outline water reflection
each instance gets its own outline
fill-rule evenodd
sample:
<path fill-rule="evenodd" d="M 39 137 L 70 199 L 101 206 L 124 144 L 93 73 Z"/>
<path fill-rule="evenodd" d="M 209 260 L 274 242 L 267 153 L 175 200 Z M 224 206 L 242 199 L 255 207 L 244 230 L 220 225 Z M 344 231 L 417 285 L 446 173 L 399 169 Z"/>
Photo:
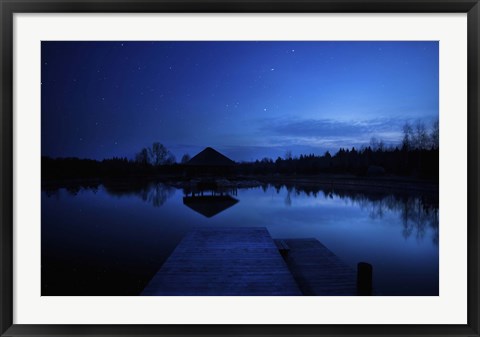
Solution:
<path fill-rule="evenodd" d="M 183 197 L 183 204 L 200 214 L 208 218 L 210 218 L 235 205 L 239 201 L 229 195 L 201 195 L 199 196 L 189 196 Z"/>
<path fill-rule="evenodd" d="M 367 212 L 372 220 L 382 219 L 387 212 L 392 212 L 399 215 L 403 227 L 402 236 L 407 239 L 413 236 L 418 240 L 424 239 L 428 227 L 433 231 L 432 242 L 437 246 L 439 241 L 439 221 L 438 196 L 430 193 L 415 193 L 411 194 L 403 192 L 374 192 L 354 191 L 340 188 L 307 186 L 309 187 L 297 186 L 295 190 L 296 195 L 304 195 L 319 198 L 322 194 L 325 199 L 331 199 L 338 198 L 353 206 L 357 206 L 363 211 Z M 291 198 L 292 188 L 287 186 L 287 192 L 285 200 L 287 206 L 291 206 Z M 274 186 L 279 194 L 281 186 Z"/>
<path fill-rule="evenodd" d="M 265 194 L 272 188 L 279 194 L 285 192 L 284 203 L 286 207 L 292 207 L 292 196 L 303 196 L 315 198 L 334 199 L 344 200 L 347 205 L 356 206 L 368 213 L 372 220 L 382 219 L 386 212 L 393 212 L 399 216 L 403 227 L 402 236 L 406 239 L 414 237 L 418 240 L 423 240 L 427 232 L 427 227 L 433 230 L 432 242 L 437 246 L 439 241 L 439 227 L 438 193 L 379 191 L 364 191 L 355 186 L 345 186 L 329 184 L 320 185 L 310 184 L 299 185 L 278 183 L 274 184 L 257 184 Z M 103 183 L 105 190 L 109 195 L 117 197 L 135 196 L 155 207 L 161 207 L 174 195 L 176 190 L 181 188 L 183 192 L 183 204 L 192 210 L 208 218 L 213 217 L 238 203 L 242 198 L 237 196 L 242 189 L 231 185 L 227 186 L 203 186 L 181 183 L 170 183 L 150 181 L 124 184 L 114 183 Z M 100 184 L 91 183 L 87 184 L 63 186 L 70 196 L 76 196 L 82 190 L 88 190 L 97 193 Z M 59 198 L 58 188 L 44 188 L 47 196 Z"/>
<path fill-rule="evenodd" d="M 431 228 L 433 232 L 432 242 L 437 245 L 439 240 L 439 233 L 438 229 L 439 223 L 438 206 L 427 201 L 427 199 L 420 196 L 392 195 L 387 195 L 380 198 L 378 196 L 371 199 L 365 194 L 354 194 L 356 195 L 343 196 L 344 199 L 348 198 L 352 205 L 358 205 L 360 209 L 368 212 L 371 220 L 382 219 L 387 211 L 393 212 L 399 214 L 403 228 L 402 235 L 406 239 L 414 235 L 417 240 L 422 240 L 425 236 L 427 227 Z"/>
<path fill-rule="evenodd" d="M 166 201 L 174 195 L 176 189 L 173 187 L 161 182 L 150 182 L 146 184 L 130 185 L 105 185 L 105 189 L 109 195 L 121 197 L 133 195 L 139 197 L 143 201 L 150 204 L 155 207 L 160 207 L 164 205 Z"/>
<path fill-rule="evenodd" d="M 438 258 L 439 224 L 438 191 L 412 191 L 389 189 L 378 190 L 369 186 L 307 183 L 303 184 L 268 183 L 248 184 L 234 183 L 207 191 L 189 182 L 150 181 L 125 183 L 105 182 L 64 185 L 60 187 L 42 186 L 42 295 L 137 295 L 156 272 L 188 231 L 206 226 L 225 227 L 266 227 L 273 238 L 314 238 L 320 241 L 350 266 L 355 267 L 359 260 L 371 262 L 375 267 L 375 290 L 382 295 L 438 295 Z"/>
<path fill-rule="evenodd" d="M 238 203 L 239 200 L 231 196 L 233 195 L 237 195 L 238 191 L 236 187 L 232 186 L 219 186 L 215 183 L 209 183 L 201 182 L 199 183 L 194 183 L 183 187 L 183 191 L 184 195 L 183 200 L 183 204 L 198 213 L 208 218 L 215 216 Z"/>

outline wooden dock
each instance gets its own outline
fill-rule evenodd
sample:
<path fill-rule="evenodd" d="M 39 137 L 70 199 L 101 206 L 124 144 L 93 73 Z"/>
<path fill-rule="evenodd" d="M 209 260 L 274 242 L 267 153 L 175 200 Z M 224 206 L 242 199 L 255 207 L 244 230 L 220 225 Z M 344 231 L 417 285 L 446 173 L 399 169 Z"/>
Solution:
<path fill-rule="evenodd" d="M 356 273 L 353 269 L 346 265 L 332 252 L 315 238 L 307 239 L 289 239 L 275 240 L 291 272 L 304 295 L 317 296 L 357 296 Z"/>
<path fill-rule="evenodd" d="M 266 228 L 204 228 L 189 232 L 184 238 L 140 295 L 163 296 L 175 295 L 190 296 L 194 295 L 211 296 L 298 296 L 302 294 L 273 240 L 269 234 Z"/>

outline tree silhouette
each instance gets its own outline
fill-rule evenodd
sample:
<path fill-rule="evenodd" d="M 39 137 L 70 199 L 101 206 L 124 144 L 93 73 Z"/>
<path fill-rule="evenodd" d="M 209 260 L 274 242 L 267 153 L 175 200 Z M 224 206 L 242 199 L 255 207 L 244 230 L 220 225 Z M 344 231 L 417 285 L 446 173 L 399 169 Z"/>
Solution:
<path fill-rule="evenodd" d="M 136 154 L 135 159 L 136 162 L 143 165 L 161 166 L 162 165 L 170 165 L 175 163 L 175 156 L 162 144 L 158 142 L 154 142 L 151 147 L 143 148 L 140 152 Z"/>
<path fill-rule="evenodd" d="M 397 147 L 391 146 L 385 146 L 382 140 L 372 137 L 369 146 L 363 146 L 359 148 L 340 148 L 334 155 L 327 151 L 324 155 L 303 154 L 293 157 L 292 151 L 287 150 L 284 157 L 278 157 L 275 161 L 270 158 L 265 157 L 252 162 L 244 162 L 237 164 L 234 168 L 234 173 L 240 176 L 247 175 L 291 175 L 346 174 L 360 176 L 405 176 L 438 181 L 439 173 L 439 124 L 437 119 L 429 130 L 421 121 L 413 125 L 408 122 L 403 126 L 403 140 Z M 126 158 L 113 158 L 100 161 L 88 159 L 70 158 L 56 158 L 42 157 L 42 178 L 46 180 L 108 178 L 134 178 L 168 175 L 180 179 L 185 179 L 185 165 L 180 165 L 175 165 L 175 157 L 163 144 L 156 142 L 149 147 L 144 147 L 135 156 L 133 161 Z M 190 159 L 189 154 L 184 154 L 181 159 L 182 164 L 187 163 Z"/>
<path fill-rule="evenodd" d="M 146 165 L 150 164 L 149 157 L 149 153 L 147 149 L 148 148 L 143 148 L 140 152 L 136 154 L 135 159 L 136 162 L 142 165 Z"/>
<path fill-rule="evenodd" d="M 184 154 L 181 159 L 181 163 L 184 164 L 186 164 L 191 158 L 189 154 Z"/>
<path fill-rule="evenodd" d="M 168 151 L 166 147 L 162 144 L 158 142 L 154 142 L 150 148 L 148 149 L 149 154 L 150 162 L 152 165 L 157 166 L 164 164 L 166 160 L 168 155 Z"/>
<path fill-rule="evenodd" d="M 402 149 L 407 150 L 421 150 L 438 149 L 439 139 L 439 123 L 437 119 L 432 125 L 432 129 L 429 135 L 427 128 L 423 122 L 417 121 L 415 125 L 413 126 L 408 122 L 404 125 L 403 130 L 404 135 L 402 143 Z"/>
<path fill-rule="evenodd" d="M 434 149 L 438 149 L 439 147 L 439 123 L 438 119 L 433 123 L 432 128 L 430 135 L 430 139 L 432 148 Z"/>
<path fill-rule="evenodd" d="M 418 149 L 424 150 L 429 148 L 430 142 L 426 127 L 424 123 L 418 121 L 415 126 L 415 133 L 414 140 L 415 148 Z"/>
<path fill-rule="evenodd" d="M 402 149 L 408 151 L 414 148 L 413 145 L 413 140 L 414 136 L 413 132 L 413 128 L 409 122 L 406 122 L 403 127 L 403 131 L 404 135 L 402 142 Z"/>

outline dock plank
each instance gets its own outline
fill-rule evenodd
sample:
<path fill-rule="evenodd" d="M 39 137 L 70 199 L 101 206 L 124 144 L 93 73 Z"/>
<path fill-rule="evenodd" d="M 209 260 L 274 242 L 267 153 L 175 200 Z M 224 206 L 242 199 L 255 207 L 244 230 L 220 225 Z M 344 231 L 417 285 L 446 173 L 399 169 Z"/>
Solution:
<path fill-rule="evenodd" d="M 316 239 L 312 238 L 305 239 L 281 239 L 284 244 L 288 246 L 288 253 L 284 258 L 296 281 L 304 295 L 317 296 L 353 296 L 357 295 L 356 280 L 356 272 L 344 263 L 331 251 Z"/>
<path fill-rule="evenodd" d="M 146 287 L 141 295 L 154 296 L 167 296 L 171 295 L 196 296 L 297 296 L 302 294 L 273 240 L 265 228 L 202 228 L 188 233 Z"/>

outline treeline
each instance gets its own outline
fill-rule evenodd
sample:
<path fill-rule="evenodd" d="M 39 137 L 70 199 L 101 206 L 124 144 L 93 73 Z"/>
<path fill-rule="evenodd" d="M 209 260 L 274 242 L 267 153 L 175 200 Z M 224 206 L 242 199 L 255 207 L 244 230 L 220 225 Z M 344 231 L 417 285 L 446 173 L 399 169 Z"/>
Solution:
<path fill-rule="evenodd" d="M 41 166 L 42 180 L 84 179 L 106 178 L 143 177 L 157 176 L 160 174 L 175 174 L 180 172 L 180 165 L 174 164 L 154 166 L 149 164 L 144 164 L 125 158 L 116 157 L 99 161 L 98 160 L 74 158 L 58 158 L 42 157 Z"/>
<path fill-rule="evenodd" d="M 324 174 L 351 174 L 359 176 L 370 176 L 393 175 L 414 177 L 425 179 L 438 180 L 439 172 L 439 149 L 415 149 L 397 148 L 384 150 L 380 149 L 373 150 L 370 146 L 358 151 L 354 148 L 350 149 L 341 149 L 333 156 L 328 152 L 322 156 L 312 154 L 295 157 L 278 158 L 274 161 L 268 158 L 251 162 L 238 163 L 233 170 L 233 174 L 240 175 L 269 175 L 276 174 L 285 175 L 300 174 L 305 175 Z M 131 177 L 145 177 L 163 175 L 185 176 L 185 164 L 172 163 L 155 166 L 130 160 L 126 158 L 113 158 L 100 161 L 87 159 L 69 158 L 56 158 L 42 157 L 42 179 L 54 180 L 59 179 L 71 179 Z"/>
<path fill-rule="evenodd" d="M 238 163 L 229 173 L 236 175 L 249 175 L 296 174 L 311 175 L 324 173 L 331 174 L 352 174 L 360 176 L 378 176 L 387 174 L 437 180 L 439 176 L 439 130 L 437 120 L 428 131 L 424 123 L 418 122 L 414 125 L 407 123 L 403 126 L 403 138 L 401 144 L 395 147 L 386 147 L 383 141 L 372 138 L 369 145 L 358 150 L 353 147 L 351 149 L 341 148 L 332 156 L 328 151 L 323 155 L 310 154 L 293 157 L 291 152 L 287 151 L 284 158 L 279 157 L 275 160 L 269 158 L 265 158 L 251 162 Z M 134 159 L 118 158 L 105 159 L 101 161 L 75 158 L 56 158 L 42 157 L 42 179 L 48 180 L 69 179 L 132 177 L 145 177 L 163 175 L 173 175 L 179 177 L 186 175 L 185 164 L 191 159 L 188 154 L 183 155 L 180 163 L 176 163 L 175 156 L 161 143 L 155 142 L 149 147 L 143 148 L 135 155 Z"/>
<path fill-rule="evenodd" d="M 373 150 L 370 146 L 358 151 L 354 148 L 350 149 L 341 149 L 333 156 L 328 152 L 322 156 L 312 154 L 308 155 L 301 155 L 297 158 L 278 158 L 274 161 L 268 157 L 251 163 L 242 163 L 238 165 L 238 173 L 249 175 L 276 174 L 303 174 L 308 175 L 321 173 L 338 174 L 352 174 L 362 176 L 377 176 L 387 174 L 403 176 L 412 176 L 420 178 L 438 179 L 439 170 L 438 165 L 439 153 L 438 149 L 414 149 L 410 150 L 397 148 L 391 149 L 381 149 Z"/>
<path fill-rule="evenodd" d="M 149 147 L 142 148 L 135 156 L 134 160 L 123 157 L 115 157 L 99 161 L 90 159 L 82 159 L 73 157 L 63 158 L 58 158 L 42 157 L 42 179 L 49 180 L 76 179 L 111 178 L 132 177 L 144 177 L 157 176 L 160 174 L 179 174 L 184 171 L 176 162 L 175 157 L 163 144 L 156 142 Z M 188 161 L 189 157 L 185 157 L 181 159 Z"/>
<path fill-rule="evenodd" d="M 438 180 L 439 174 L 439 124 L 437 119 L 432 125 L 429 131 L 423 122 L 413 124 L 405 123 L 403 127 L 403 137 L 400 145 L 387 147 L 382 140 L 372 138 L 368 147 L 364 147 L 358 150 L 353 147 L 349 149 L 342 148 L 332 156 L 328 151 L 322 156 L 311 154 L 293 158 L 291 152 L 287 151 L 284 158 L 278 157 L 275 161 L 270 158 L 264 158 L 251 163 L 243 163 L 239 165 L 238 171 L 243 174 L 257 175 L 262 174 L 303 174 L 307 175 L 320 173 L 341 174 L 352 174 L 360 176 L 376 176 L 388 174 L 402 176 L 407 176 L 426 179 Z"/>

